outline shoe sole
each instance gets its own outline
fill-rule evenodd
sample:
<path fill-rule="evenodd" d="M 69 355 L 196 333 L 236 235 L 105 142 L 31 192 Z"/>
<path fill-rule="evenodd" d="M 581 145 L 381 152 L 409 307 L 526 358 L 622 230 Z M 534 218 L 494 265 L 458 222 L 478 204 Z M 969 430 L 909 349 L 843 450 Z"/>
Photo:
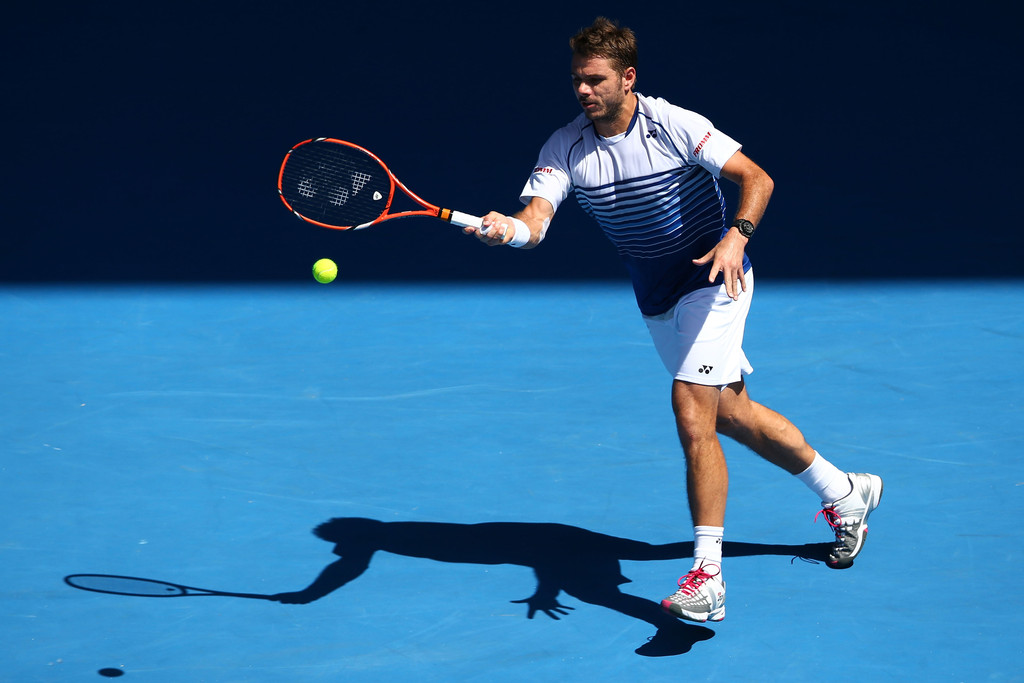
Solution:
<path fill-rule="evenodd" d="M 878 490 L 878 494 L 873 503 L 866 508 L 864 515 L 861 521 L 861 527 L 855 548 L 849 557 L 841 559 L 835 562 L 826 562 L 827 566 L 834 569 L 845 569 L 851 567 L 862 549 L 869 529 L 867 522 L 869 516 L 872 511 L 877 508 L 880 503 L 884 490 L 884 482 L 878 475 L 869 475 L 873 480 L 877 480 L 879 485 Z"/>
<path fill-rule="evenodd" d="M 689 621 L 700 623 L 705 623 L 708 621 L 718 622 L 723 620 L 725 616 L 725 609 L 724 605 L 708 613 L 695 613 L 684 610 L 670 600 L 666 599 L 661 602 L 662 610 L 671 615 Z"/>

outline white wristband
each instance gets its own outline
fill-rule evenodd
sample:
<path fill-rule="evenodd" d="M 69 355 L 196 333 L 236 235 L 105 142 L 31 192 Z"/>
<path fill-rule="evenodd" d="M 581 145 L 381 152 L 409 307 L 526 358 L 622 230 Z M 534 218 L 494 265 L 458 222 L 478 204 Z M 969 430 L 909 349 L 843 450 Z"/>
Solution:
<path fill-rule="evenodd" d="M 528 244 L 531 236 L 531 232 L 527 225 L 521 219 L 510 217 L 515 229 L 513 237 L 507 244 L 512 247 L 519 248 Z"/>

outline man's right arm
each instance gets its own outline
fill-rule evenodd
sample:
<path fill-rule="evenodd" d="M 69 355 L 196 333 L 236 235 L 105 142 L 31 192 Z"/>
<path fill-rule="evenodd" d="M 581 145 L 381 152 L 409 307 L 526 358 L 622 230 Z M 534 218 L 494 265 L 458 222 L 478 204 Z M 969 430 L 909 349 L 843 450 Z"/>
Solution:
<path fill-rule="evenodd" d="M 515 219 L 521 221 L 529 231 L 529 240 L 519 247 L 525 249 L 534 248 L 544 239 L 549 224 L 554 215 L 555 211 L 550 201 L 534 195 L 522 210 L 510 216 L 497 212 L 490 212 L 483 217 L 483 231 L 468 227 L 463 230 L 468 234 L 476 234 L 481 241 L 490 246 L 497 246 L 510 243 L 515 235 Z"/>

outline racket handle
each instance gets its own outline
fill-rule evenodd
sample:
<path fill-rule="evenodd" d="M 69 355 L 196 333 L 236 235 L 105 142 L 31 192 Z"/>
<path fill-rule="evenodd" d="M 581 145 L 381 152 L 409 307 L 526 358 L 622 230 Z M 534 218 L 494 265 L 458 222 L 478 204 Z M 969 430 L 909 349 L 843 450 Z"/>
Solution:
<path fill-rule="evenodd" d="M 459 227 L 473 227 L 478 229 L 482 229 L 482 218 L 457 211 L 445 209 L 442 209 L 440 213 L 441 218 Z"/>

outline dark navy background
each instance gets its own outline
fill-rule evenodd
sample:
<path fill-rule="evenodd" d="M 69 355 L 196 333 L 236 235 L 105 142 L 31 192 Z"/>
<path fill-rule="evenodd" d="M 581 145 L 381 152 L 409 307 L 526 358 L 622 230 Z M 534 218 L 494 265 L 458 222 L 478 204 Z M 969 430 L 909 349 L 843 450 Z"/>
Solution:
<path fill-rule="evenodd" d="M 531 252 L 486 248 L 437 220 L 412 219 L 348 234 L 309 226 L 287 214 L 276 194 L 276 173 L 284 153 L 297 141 L 318 135 L 351 139 L 378 153 L 413 190 L 431 201 L 472 213 L 518 208 L 517 195 L 546 136 L 579 113 L 568 82 L 568 36 L 602 13 L 634 28 L 640 40 L 639 91 L 697 110 L 734 138 L 776 179 L 776 195 L 749 251 L 761 278 L 1020 277 L 1023 240 L 1018 208 L 1021 26 L 1008 5 L 796 2 L 699 3 L 547 2 L 542 12 L 517 5 L 351 3 L 347 2 L 119 4 L 38 3 L 38 7 L 10 9 L 3 20 L 5 148 L 0 280 L 11 282 L 76 281 L 282 281 L 307 279 L 313 259 L 334 257 L 346 279 L 624 278 L 612 247 L 571 201 L 561 209 L 543 246 Z"/>

